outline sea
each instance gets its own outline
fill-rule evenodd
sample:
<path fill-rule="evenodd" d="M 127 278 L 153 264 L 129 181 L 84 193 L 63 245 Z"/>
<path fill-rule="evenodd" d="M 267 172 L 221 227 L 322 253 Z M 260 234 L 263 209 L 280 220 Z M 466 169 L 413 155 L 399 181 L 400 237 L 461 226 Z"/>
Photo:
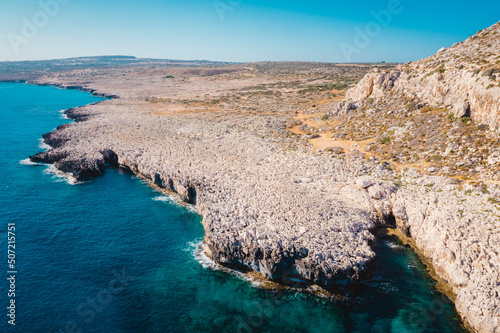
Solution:
<path fill-rule="evenodd" d="M 63 110 L 104 100 L 81 91 L 14 83 L 0 83 L 1 165 L 0 188 L 0 327 L 3 332 L 84 332 L 114 333 L 135 332 L 365 332 L 464 332 L 452 303 L 437 290 L 425 267 L 411 249 L 390 236 L 378 236 L 373 246 L 378 258 L 372 277 L 356 284 L 344 297 L 332 299 L 294 290 L 264 290 L 235 272 L 219 269 L 199 250 L 204 234 L 201 219 L 194 207 L 181 204 L 174 198 L 157 192 L 145 182 L 129 172 L 118 168 L 108 168 L 99 179 L 77 183 L 71 176 L 57 171 L 50 165 L 31 163 L 27 157 L 49 148 L 40 140 L 43 134 L 72 121 L 64 117 Z"/>

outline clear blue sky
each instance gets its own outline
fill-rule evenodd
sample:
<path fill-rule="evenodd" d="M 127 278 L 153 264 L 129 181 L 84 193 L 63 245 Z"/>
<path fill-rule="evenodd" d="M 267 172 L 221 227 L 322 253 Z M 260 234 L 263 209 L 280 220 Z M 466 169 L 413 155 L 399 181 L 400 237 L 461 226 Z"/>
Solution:
<path fill-rule="evenodd" d="M 259 0 L 186 0 L 180 1 L 158 0 L 85 0 L 0 0 L 0 60 L 33 60 L 98 55 L 131 55 L 139 57 L 181 59 L 203 59 L 228 61 L 293 60 L 337 62 L 357 61 L 362 62 L 389 61 L 394 62 L 406 62 L 431 55 L 443 46 L 449 46 L 500 20 L 500 0 L 478 2 L 439 0 L 329 1 Z M 385 11 L 381 21 L 377 21 L 372 13 Z M 365 34 L 368 28 L 369 36 L 360 36 L 360 30 Z"/>

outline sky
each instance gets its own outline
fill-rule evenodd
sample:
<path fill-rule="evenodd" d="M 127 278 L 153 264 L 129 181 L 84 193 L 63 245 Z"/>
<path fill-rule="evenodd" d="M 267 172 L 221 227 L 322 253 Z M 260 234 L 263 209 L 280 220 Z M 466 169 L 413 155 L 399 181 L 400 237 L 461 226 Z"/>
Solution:
<path fill-rule="evenodd" d="M 375 62 L 401 62 L 414 61 L 431 55 L 444 46 L 448 47 L 500 21 L 500 0 L 486 0 L 479 2 L 440 0 L 362 0 L 358 1 L 274 0 L 143 0 L 139 1 L 123 0 L 0 0 L 0 61 L 36 60 L 101 55 L 129 55 L 144 58 L 246 62 L 257 61 Z"/>

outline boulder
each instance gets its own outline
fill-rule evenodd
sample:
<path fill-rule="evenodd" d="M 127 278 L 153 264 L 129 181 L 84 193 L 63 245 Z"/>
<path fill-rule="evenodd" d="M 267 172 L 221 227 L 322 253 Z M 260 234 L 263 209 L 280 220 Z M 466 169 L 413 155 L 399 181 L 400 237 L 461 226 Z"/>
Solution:
<path fill-rule="evenodd" d="M 455 117 L 457 118 L 466 117 L 470 117 L 470 106 L 469 102 L 466 101 L 466 102 L 459 103 L 455 105 L 452 112 Z"/>
<path fill-rule="evenodd" d="M 361 177 L 356 180 L 356 185 L 361 188 L 364 189 L 365 189 L 373 185 L 373 181 L 368 177 L 364 176 L 366 177 Z"/>
<path fill-rule="evenodd" d="M 451 154 L 455 153 L 459 150 L 460 146 L 455 142 L 450 142 L 447 146 L 447 147 L 443 156 L 449 156 Z"/>
<path fill-rule="evenodd" d="M 356 109 L 357 109 L 357 107 L 354 103 L 346 101 L 344 101 L 339 103 L 338 103 L 335 108 L 328 113 L 328 115 L 344 115 L 348 114 L 351 110 Z"/>

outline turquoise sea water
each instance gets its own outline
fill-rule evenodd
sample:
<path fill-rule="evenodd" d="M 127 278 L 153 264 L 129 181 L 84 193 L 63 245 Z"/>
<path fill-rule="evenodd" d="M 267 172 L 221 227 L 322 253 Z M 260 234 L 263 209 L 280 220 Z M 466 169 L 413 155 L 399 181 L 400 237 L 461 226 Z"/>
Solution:
<path fill-rule="evenodd" d="M 411 250 L 389 237 L 380 237 L 375 246 L 379 260 L 372 278 L 355 286 L 345 300 L 329 301 L 306 294 L 291 292 L 271 292 L 255 288 L 235 275 L 204 267 L 196 256 L 196 249 L 203 236 L 200 217 L 191 210 L 156 192 L 130 173 L 117 169 L 108 169 L 100 179 L 71 186 L 66 178 L 56 175 L 45 165 L 27 165 L 25 158 L 40 151 L 41 135 L 68 121 L 61 118 L 60 110 L 101 100 L 83 92 L 0 82 L 1 154 L 2 175 L 0 179 L 0 250 L 2 282 L 0 286 L 1 329 L 6 332 L 332 332 L 463 332 L 450 302 L 434 289 L 434 282 L 427 276 L 425 268 Z M 7 309 L 10 299 L 8 277 L 7 229 L 9 223 L 15 223 L 16 250 L 16 326 L 8 325 Z"/>

